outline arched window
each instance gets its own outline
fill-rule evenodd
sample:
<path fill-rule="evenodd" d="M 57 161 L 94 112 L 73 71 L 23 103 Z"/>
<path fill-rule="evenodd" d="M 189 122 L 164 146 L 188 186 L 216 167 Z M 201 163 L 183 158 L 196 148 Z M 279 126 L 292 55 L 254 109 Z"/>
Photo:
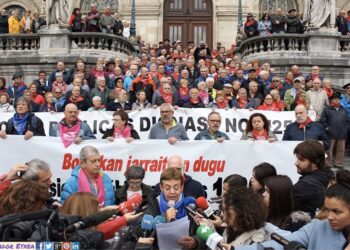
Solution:
<path fill-rule="evenodd" d="M 213 9 L 211 0 L 164 0 L 164 22 L 163 39 L 168 38 L 172 42 L 180 40 L 185 47 L 189 41 L 193 41 L 195 45 L 198 45 L 199 41 L 203 41 L 211 47 L 212 45 L 212 17 Z"/>
<path fill-rule="evenodd" d="M 21 19 L 24 14 L 25 8 L 21 6 L 17 5 L 11 5 L 5 8 L 8 16 L 11 16 L 12 15 L 12 11 L 16 10 L 17 8 L 19 11 L 19 19 Z"/>

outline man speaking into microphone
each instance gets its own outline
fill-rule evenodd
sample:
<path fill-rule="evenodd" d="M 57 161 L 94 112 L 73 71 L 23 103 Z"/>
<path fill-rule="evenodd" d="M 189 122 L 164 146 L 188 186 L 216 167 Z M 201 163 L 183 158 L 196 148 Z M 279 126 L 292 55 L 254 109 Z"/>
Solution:
<path fill-rule="evenodd" d="M 179 247 L 190 249 L 200 247 L 198 242 L 202 243 L 202 241 L 197 239 L 195 235 L 196 230 L 197 226 L 192 217 L 187 214 L 186 207 L 195 199 L 191 198 L 185 197 L 183 193 L 184 180 L 181 171 L 175 168 L 167 168 L 162 172 L 160 180 L 160 194 L 153 194 L 152 196 L 148 196 L 148 208 L 144 212 L 144 214 L 149 214 L 155 217 L 159 215 L 164 216 L 166 223 L 170 223 L 185 217 L 188 216 L 188 217 L 190 221 L 190 226 L 188 234 L 189 235 L 177 240 Z M 155 239 L 154 243 L 154 247 L 158 249 L 157 242 Z M 137 234 L 140 236 L 142 235 L 141 227 Z"/>

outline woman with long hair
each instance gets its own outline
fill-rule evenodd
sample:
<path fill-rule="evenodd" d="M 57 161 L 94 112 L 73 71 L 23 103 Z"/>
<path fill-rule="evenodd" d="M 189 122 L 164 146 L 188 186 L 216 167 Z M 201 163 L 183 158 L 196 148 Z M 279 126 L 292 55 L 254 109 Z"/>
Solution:
<path fill-rule="evenodd" d="M 275 167 L 269 163 L 263 162 L 253 168 L 252 177 L 249 184 L 252 189 L 256 192 L 263 194 L 265 190 L 264 189 L 265 184 L 264 180 L 268 177 L 277 175 L 277 173 Z"/>
<path fill-rule="evenodd" d="M 275 134 L 270 130 L 270 126 L 269 122 L 265 116 L 266 115 L 264 115 L 260 113 L 255 113 L 250 116 L 250 117 L 247 123 L 246 128 L 242 135 L 241 140 L 250 140 L 257 141 L 266 140 L 270 142 L 274 142 L 278 140 Z"/>
<path fill-rule="evenodd" d="M 100 208 L 99 203 L 96 197 L 92 193 L 86 192 L 78 192 L 71 195 L 64 201 L 63 205 L 60 209 L 61 214 L 69 215 L 80 216 L 84 218 L 95 214 L 102 210 L 113 209 L 115 206 Z M 121 217 L 116 217 L 89 229 L 102 232 L 105 240 L 112 238 L 119 229 L 127 225 L 127 223 L 136 220 L 140 217 L 141 213 L 137 214 L 130 213 L 126 213 Z"/>
<path fill-rule="evenodd" d="M 305 249 L 350 249 L 349 239 L 350 219 L 350 172 L 346 170 L 337 172 L 336 177 L 336 183 L 328 188 L 325 193 L 325 198 L 324 205 L 327 216 L 327 219 L 321 220 L 314 219 L 299 230 L 285 237 L 289 241 L 295 241 L 303 245 Z M 265 248 L 272 248 L 276 250 L 281 250 L 286 248 L 275 241 L 268 241 L 260 244 Z M 252 246 L 242 248 L 240 247 L 235 248 L 235 250 L 246 249 L 257 249 L 257 245 L 250 245 Z"/>
<path fill-rule="evenodd" d="M 267 216 L 267 211 L 263 201 L 262 196 L 247 188 L 236 188 L 238 189 L 233 189 L 224 195 L 223 204 L 223 218 L 227 225 L 227 227 L 223 234 L 223 241 L 231 246 L 238 246 L 249 245 L 255 243 L 263 242 L 267 237 L 266 231 L 264 230 L 264 226 Z"/>
<path fill-rule="evenodd" d="M 82 32 L 83 28 L 83 21 L 81 16 L 81 12 L 80 8 L 74 8 L 74 9 L 70 18 L 68 21 L 68 24 L 71 28 L 72 32 Z"/>
<path fill-rule="evenodd" d="M 0 217 L 5 215 L 17 213 L 22 213 L 34 211 L 39 210 L 45 208 L 46 202 L 50 195 L 47 186 L 44 185 L 36 181 L 26 180 L 21 180 L 14 183 L 9 186 L 0 197 Z"/>
<path fill-rule="evenodd" d="M 278 175 L 268 177 L 264 180 L 265 186 L 263 196 L 265 204 L 268 209 L 268 216 L 267 221 L 273 224 L 281 229 L 293 232 L 298 230 L 307 223 L 311 222 L 311 217 L 306 212 L 298 211 L 294 211 L 294 203 L 293 184 L 291 180 L 288 176 Z"/>

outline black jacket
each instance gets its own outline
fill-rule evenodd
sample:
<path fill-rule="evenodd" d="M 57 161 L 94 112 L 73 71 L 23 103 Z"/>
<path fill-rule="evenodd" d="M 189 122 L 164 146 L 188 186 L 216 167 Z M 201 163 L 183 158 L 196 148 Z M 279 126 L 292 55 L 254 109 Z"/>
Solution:
<path fill-rule="evenodd" d="M 7 33 L 9 32 L 8 25 L 9 27 L 8 22 L 8 18 L 10 18 L 6 15 L 2 16 L 4 15 L 0 15 L 0 33 Z"/>
<path fill-rule="evenodd" d="M 102 138 L 103 139 L 107 139 L 105 138 L 109 137 L 113 136 L 114 132 L 114 128 L 115 128 L 113 124 L 112 128 L 108 129 L 107 129 Z M 136 130 L 134 130 L 131 124 L 127 124 L 130 126 L 131 130 L 131 137 L 134 139 L 140 139 L 140 138 Z"/>
<path fill-rule="evenodd" d="M 206 197 L 206 195 L 202 184 L 199 182 L 191 178 L 193 177 L 190 176 L 185 174 L 185 182 L 184 187 L 183 194 L 188 197 L 192 197 L 196 199 L 201 196 Z M 160 187 L 158 182 L 154 188 L 154 192 L 158 195 L 160 194 Z"/>
<path fill-rule="evenodd" d="M 287 25 L 286 32 L 287 33 L 297 33 L 302 34 L 304 29 L 304 28 L 300 20 L 297 16 L 288 16 L 286 20 Z"/>
<path fill-rule="evenodd" d="M 322 123 L 326 131 L 327 136 L 331 139 L 346 139 L 347 137 L 348 123 L 347 111 L 344 107 L 340 106 L 338 110 L 335 108 L 330 106 L 326 106 L 321 114 L 320 123 Z"/>
<path fill-rule="evenodd" d="M 26 127 L 23 134 L 24 134 L 28 131 L 34 132 L 33 133 L 33 135 L 36 136 L 43 136 L 47 135 L 45 133 L 44 126 L 42 120 L 33 113 L 30 113 L 28 117 L 28 121 L 27 122 Z M 5 124 L 6 126 L 6 134 L 14 135 L 18 135 L 18 133 L 13 123 L 13 117 L 6 122 L 4 122 L 0 123 L 0 128 L 2 124 Z"/>
<path fill-rule="evenodd" d="M 127 201 L 127 195 L 128 183 L 125 183 L 125 184 L 116 190 L 115 195 L 116 205 L 118 205 L 123 202 L 126 201 Z M 141 187 L 142 192 L 143 204 L 141 205 L 146 205 L 147 203 L 147 197 L 153 193 L 153 191 L 152 187 L 143 183 L 142 182 Z"/>
<path fill-rule="evenodd" d="M 330 169 L 324 168 L 309 173 L 301 176 L 298 181 L 298 182 L 294 184 L 293 188 L 295 201 L 295 209 L 303 211 L 309 213 L 313 217 L 317 209 L 321 208 L 324 198 L 324 193 L 326 190 L 330 180 L 334 174 Z"/>

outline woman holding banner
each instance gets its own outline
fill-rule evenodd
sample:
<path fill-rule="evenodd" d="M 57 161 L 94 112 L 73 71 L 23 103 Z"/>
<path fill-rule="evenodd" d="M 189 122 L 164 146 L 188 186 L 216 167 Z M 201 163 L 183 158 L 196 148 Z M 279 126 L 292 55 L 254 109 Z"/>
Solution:
<path fill-rule="evenodd" d="M 5 125 L 6 129 L 4 130 L 0 130 L 0 134 L 0 138 L 5 139 L 7 136 L 7 134 L 14 135 L 24 135 L 24 139 L 27 140 L 34 136 L 45 136 L 44 126 L 42 120 L 36 116 L 31 112 L 30 105 L 30 101 L 24 97 L 18 97 L 17 101 L 15 106 L 16 112 L 7 122 L 0 123 L 0 129 Z"/>
<path fill-rule="evenodd" d="M 274 142 L 278 140 L 275 134 L 269 129 L 270 125 L 268 120 L 267 119 L 263 114 L 259 113 L 255 113 L 250 116 L 250 117 L 247 123 L 246 129 L 243 133 L 241 140 L 250 140 L 257 141 L 266 140 L 270 142 Z"/>
<path fill-rule="evenodd" d="M 128 123 L 128 115 L 125 111 L 121 110 L 118 110 L 113 113 L 113 125 L 111 129 L 107 129 L 102 138 L 112 142 L 116 139 L 124 139 L 128 143 L 132 142 L 135 139 L 140 139 L 140 138 L 136 130 L 133 129 L 132 125 Z"/>

